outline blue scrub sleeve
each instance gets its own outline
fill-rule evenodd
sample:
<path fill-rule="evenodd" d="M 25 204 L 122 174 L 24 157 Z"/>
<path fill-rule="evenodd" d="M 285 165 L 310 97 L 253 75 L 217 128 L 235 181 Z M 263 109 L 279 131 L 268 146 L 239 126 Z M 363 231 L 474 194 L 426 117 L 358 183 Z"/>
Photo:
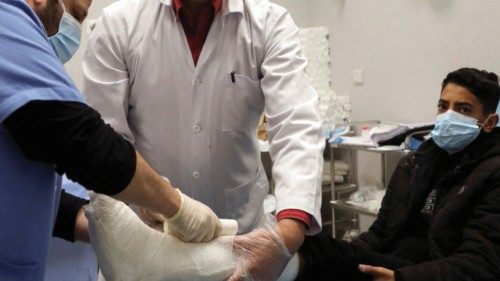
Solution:
<path fill-rule="evenodd" d="M 84 102 L 83 97 L 76 88 L 56 55 L 49 42 L 44 28 L 37 16 L 24 0 L 1 0 L 0 5 L 0 124 L 11 114 L 26 103 L 33 100 L 54 100 Z"/>

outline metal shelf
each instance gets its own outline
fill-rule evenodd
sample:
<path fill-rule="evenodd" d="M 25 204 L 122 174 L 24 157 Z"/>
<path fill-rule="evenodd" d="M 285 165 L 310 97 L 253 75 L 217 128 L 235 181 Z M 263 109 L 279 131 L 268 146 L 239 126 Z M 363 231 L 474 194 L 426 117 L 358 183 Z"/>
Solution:
<path fill-rule="evenodd" d="M 340 193 L 353 192 L 357 190 L 357 186 L 356 184 L 344 183 L 342 184 L 335 184 L 335 189 L 337 193 Z M 328 185 L 324 184 L 323 186 L 322 184 L 322 190 L 325 191 L 331 191 L 331 186 L 329 183 Z"/>
<path fill-rule="evenodd" d="M 331 226 L 333 222 L 332 221 L 328 221 L 326 222 L 322 222 L 323 227 L 326 226 Z"/>
<path fill-rule="evenodd" d="M 395 154 L 404 156 L 405 155 L 409 153 L 411 153 L 411 151 L 403 149 L 404 148 L 396 149 L 389 149 L 382 147 L 375 147 L 368 145 L 359 145 L 345 144 L 341 143 L 339 144 L 330 144 L 331 148 L 336 148 L 351 149 L 360 151 L 364 151 L 383 154 Z"/>
<path fill-rule="evenodd" d="M 342 184 L 336 184 L 335 187 L 336 191 L 339 192 L 344 192 L 350 190 L 357 190 L 357 185 L 352 183 L 346 183 Z"/>
<path fill-rule="evenodd" d="M 348 203 L 343 200 L 335 200 L 331 201 L 331 203 L 334 207 L 345 210 L 350 211 L 361 214 L 373 217 L 377 217 L 378 213 L 358 206 L 353 205 Z"/>
<path fill-rule="evenodd" d="M 352 187 L 357 187 L 357 185 L 353 183 L 341 183 L 339 184 L 335 184 L 335 187 L 339 189 L 351 188 Z"/>
<path fill-rule="evenodd" d="M 347 184 L 339 184 L 331 183 L 331 190 L 332 198 L 330 206 L 332 214 L 332 218 L 335 222 L 332 226 L 332 232 L 335 237 L 341 237 L 345 223 L 338 219 L 348 219 L 351 213 L 358 220 L 360 215 L 376 218 L 378 213 L 365 208 L 353 205 L 346 202 L 350 194 L 358 189 L 357 182 L 357 152 L 374 153 L 380 155 L 381 167 L 381 181 L 385 186 L 387 182 L 386 175 L 387 158 L 391 156 L 400 158 L 412 152 L 399 148 L 385 147 L 379 148 L 368 145 L 339 144 L 329 144 L 330 152 L 330 174 L 333 175 L 335 171 L 335 159 L 343 160 L 351 167 L 346 178 Z"/>
<path fill-rule="evenodd" d="M 349 220 L 347 219 L 336 220 L 335 223 L 336 227 L 335 228 L 336 234 L 335 232 L 335 237 L 342 238 L 342 237 L 346 231 L 351 230 L 357 227 L 357 219 L 354 218 Z M 333 228 L 330 229 L 333 231 L 333 229 Z M 333 233 L 332 231 L 332 236 L 333 234 Z"/>
<path fill-rule="evenodd" d="M 340 186 L 335 186 L 335 195 L 334 199 L 340 199 L 348 197 L 353 193 L 357 191 L 358 189 L 357 185 L 355 184 L 344 184 Z"/>

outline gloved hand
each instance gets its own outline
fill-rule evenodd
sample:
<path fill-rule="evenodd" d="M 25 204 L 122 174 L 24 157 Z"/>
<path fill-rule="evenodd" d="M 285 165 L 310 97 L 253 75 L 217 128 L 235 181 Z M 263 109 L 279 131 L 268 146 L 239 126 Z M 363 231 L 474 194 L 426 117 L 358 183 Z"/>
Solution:
<path fill-rule="evenodd" d="M 185 242 L 206 242 L 211 241 L 214 237 L 218 236 L 222 228 L 220 221 L 216 214 L 207 206 L 189 197 L 176 189 L 181 194 L 181 205 L 179 210 L 173 217 L 164 219 L 168 224 L 168 228 L 169 232 Z"/>
<path fill-rule="evenodd" d="M 261 227 L 247 234 L 234 237 L 234 247 L 241 257 L 236 270 L 234 274 L 225 281 L 240 281 L 244 280 L 255 281 L 266 281 L 277 280 L 283 271 L 291 257 L 292 257 L 285 245 L 281 236 L 276 229 L 276 219 L 270 215 L 266 215 L 262 218 L 265 222 L 261 223 Z"/>

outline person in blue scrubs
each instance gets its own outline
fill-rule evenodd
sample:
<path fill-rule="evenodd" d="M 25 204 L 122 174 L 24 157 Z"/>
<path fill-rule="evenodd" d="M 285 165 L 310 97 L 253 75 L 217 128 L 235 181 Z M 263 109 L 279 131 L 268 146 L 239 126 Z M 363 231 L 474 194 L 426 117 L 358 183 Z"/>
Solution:
<path fill-rule="evenodd" d="M 72 22 L 64 13 L 61 2 L 54 0 L 1 0 L 0 5 L 0 254 L 0 280 L 43 280 L 48 248 L 58 204 L 59 186 L 56 173 L 66 174 L 68 178 L 96 192 L 109 195 L 119 200 L 152 209 L 168 218 L 175 217 L 170 224 L 180 235 L 194 237 L 202 236 L 208 240 L 213 238 L 220 227 L 220 223 L 215 214 L 206 206 L 178 192 L 149 166 L 131 144 L 105 124 L 97 112 L 85 104 L 82 97 L 65 72 L 60 60 L 70 57 L 75 45 L 70 41 L 72 28 L 62 22 Z M 48 38 L 65 31 L 70 31 L 54 41 Z"/>
<path fill-rule="evenodd" d="M 64 176 L 62 180 L 62 194 L 59 205 L 58 214 L 49 247 L 45 276 L 45 280 L 50 281 L 94 281 L 98 280 L 98 263 L 92 245 L 88 244 L 89 240 L 88 222 L 83 212 L 83 207 L 88 204 L 89 196 L 87 190 L 80 185 L 69 180 Z M 63 0 L 66 11 L 81 25 L 86 17 L 91 4 L 91 0 Z M 74 243 L 77 241 L 81 243 Z"/>

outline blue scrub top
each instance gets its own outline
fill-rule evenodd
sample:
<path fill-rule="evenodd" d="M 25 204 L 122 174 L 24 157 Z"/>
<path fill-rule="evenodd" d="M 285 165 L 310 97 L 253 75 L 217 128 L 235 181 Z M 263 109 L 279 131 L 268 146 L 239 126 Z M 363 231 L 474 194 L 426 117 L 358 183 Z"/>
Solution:
<path fill-rule="evenodd" d="M 59 100 L 83 102 L 83 98 L 66 73 L 50 44 L 43 26 L 36 15 L 24 0 L 1 0 L 0 5 L 0 280 L 27 280 L 32 281 L 43 280 L 49 241 L 51 237 L 58 193 L 54 166 L 28 160 L 22 153 L 2 123 L 9 115 L 28 102 L 34 100 Z"/>

